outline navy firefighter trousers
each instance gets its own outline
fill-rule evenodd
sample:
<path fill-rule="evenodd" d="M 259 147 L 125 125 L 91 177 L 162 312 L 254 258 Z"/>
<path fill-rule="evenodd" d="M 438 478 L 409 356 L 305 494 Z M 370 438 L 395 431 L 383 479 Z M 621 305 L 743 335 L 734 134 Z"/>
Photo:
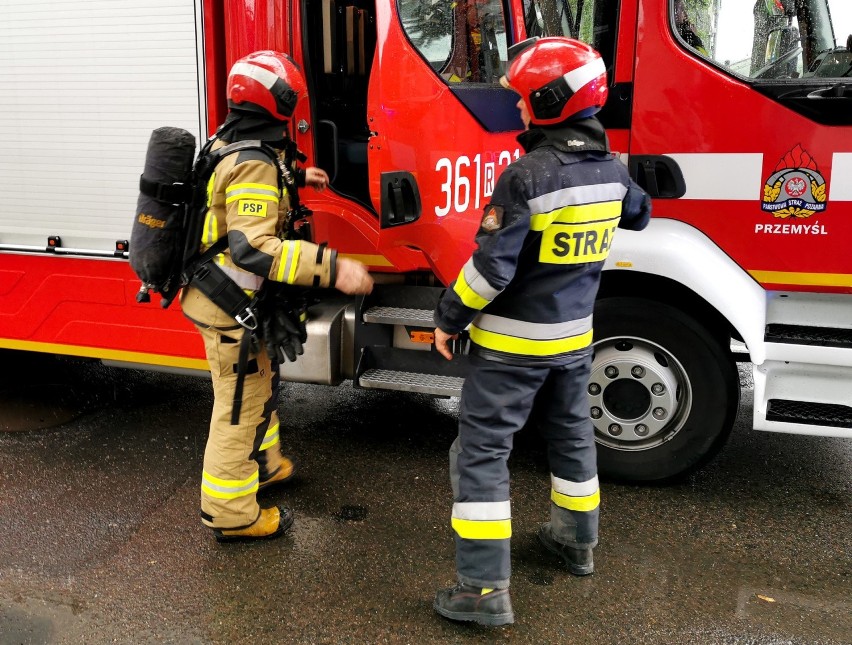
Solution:
<path fill-rule="evenodd" d="M 508 460 L 512 449 L 514 434 L 526 424 L 536 406 L 533 418 L 547 444 L 547 454 L 551 475 L 551 519 L 554 537 L 561 543 L 579 547 L 592 547 L 597 545 L 600 495 L 598 485 L 594 431 L 590 420 L 587 391 L 591 362 L 591 356 L 581 356 L 567 365 L 540 367 L 509 365 L 472 355 L 471 370 L 463 386 L 458 437 L 450 448 L 450 475 L 454 498 L 452 525 L 455 533 L 457 574 L 460 582 L 483 588 L 508 588 L 511 574 L 510 554 L 511 520 Z"/>

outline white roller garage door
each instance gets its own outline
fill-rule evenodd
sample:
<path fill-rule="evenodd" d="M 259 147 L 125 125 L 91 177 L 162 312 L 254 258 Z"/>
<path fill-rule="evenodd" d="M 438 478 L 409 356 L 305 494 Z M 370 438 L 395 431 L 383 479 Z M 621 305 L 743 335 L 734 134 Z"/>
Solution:
<path fill-rule="evenodd" d="M 150 131 L 164 125 L 186 128 L 198 138 L 204 116 L 200 10 L 192 0 L 29 0 L 4 4 L 0 32 L 0 248 L 10 245 L 44 246 L 48 236 L 61 235 L 63 247 L 112 251 L 115 241 L 129 236 Z"/>

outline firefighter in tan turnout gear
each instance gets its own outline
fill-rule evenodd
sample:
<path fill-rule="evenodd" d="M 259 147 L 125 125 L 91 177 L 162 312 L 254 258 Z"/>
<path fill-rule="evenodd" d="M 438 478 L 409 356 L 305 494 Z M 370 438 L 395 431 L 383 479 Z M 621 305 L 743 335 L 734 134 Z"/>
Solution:
<path fill-rule="evenodd" d="M 190 283 L 181 296 L 181 308 L 202 334 L 213 382 L 214 404 L 204 459 L 201 489 L 201 514 L 203 523 L 214 530 L 217 541 L 228 541 L 274 537 L 283 534 L 293 523 L 292 513 L 285 507 L 260 508 L 256 499 L 258 489 L 288 480 L 293 472 L 293 461 L 282 455 L 277 400 L 279 378 L 278 363 L 285 353 L 292 359 L 301 351 L 300 341 L 291 339 L 297 347 L 274 348 L 272 356 L 264 343 L 254 343 L 244 357 L 242 378 L 238 373 L 243 335 L 249 332 Z M 270 157 L 255 148 L 227 154 L 217 165 L 208 185 L 208 206 L 201 242 L 202 251 L 226 235 L 229 247 L 213 260 L 249 297 L 257 293 L 266 281 L 292 285 L 336 288 L 347 294 L 370 293 L 373 281 L 361 263 L 337 256 L 337 251 L 302 240 L 282 239 L 293 196 L 280 183 L 280 170 Z M 229 113 L 212 148 L 240 141 L 259 140 L 283 154 L 294 148 L 287 133 L 287 122 L 307 88 L 300 70 L 288 56 L 273 51 L 256 52 L 237 61 L 230 70 L 227 87 Z M 327 174 L 319 168 L 301 169 L 291 166 L 297 183 L 321 190 L 329 184 Z"/>
<path fill-rule="evenodd" d="M 540 528 L 539 538 L 546 548 L 562 558 L 575 576 L 593 573 L 592 550 L 598 539 L 599 492 L 594 438 L 587 395 L 591 361 L 592 312 L 603 265 L 617 227 L 642 230 L 650 217 L 650 198 L 629 178 L 627 168 L 611 154 L 603 127 L 593 115 L 603 106 L 608 93 L 605 66 L 599 54 L 583 42 L 562 38 L 534 38 L 512 46 L 503 84 L 522 95 L 518 107 L 527 130 L 517 138 L 527 153 L 504 170 L 485 209 L 476 241 L 478 247 L 437 306 L 435 340 L 438 351 L 451 359 L 447 341 L 469 326 L 471 343 L 470 370 L 462 390 L 458 437 L 450 450 L 450 472 L 453 491 L 452 525 L 455 535 L 458 585 L 438 591 L 433 607 L 444 617 L 490 625 L 512 624 L 514 616 L 509 594 L 511 519 L 508 461 L 514 434 L 525 425 L 535 405 L 535 420 L 546 442 L 551 475 L 550 520 Z"/>

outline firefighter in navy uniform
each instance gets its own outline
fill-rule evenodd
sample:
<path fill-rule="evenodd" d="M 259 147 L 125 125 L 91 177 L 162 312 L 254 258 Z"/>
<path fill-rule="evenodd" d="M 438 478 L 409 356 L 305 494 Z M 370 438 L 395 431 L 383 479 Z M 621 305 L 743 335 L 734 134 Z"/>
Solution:
<path fill-rule="evenodd" d="M 598 542 L 599 493 L 593 427 L 590 420 L 587 392 L 591 361 L 592 314 L 601 271 L 617 227 L 642 230 L 650 218 L 650 199 L 629 177 L 626 167 L 611 154 L 603 127 L 593 115 L 603 106 L 608 93 L 605 66 L 598 53 L 583 42 L 562 38 L 532 38 L 510 48 L 508 72 L 501 82 L 521 95 L 518 107 L 527 130 L 517 138 L 526 153 L 501 174 L 476 236 L 477 248 L 435 309 L 435 348 L 449 360 L 452 356 L 447 343 L 470 325 L 471 369 L 462 390 L 458 436 L 450 450 L 450 474 L 454 497 L 452 521 L 456 545 L 457 585 L 438 591 L 433 607 L 444 617 L 490 625 L 506 625 L 515 621 L 509 593 L 511 520 L 508 461 L 514 434 L 528 422 L 535 400 L 535 419 L 547 443 L 551 477 L 550 521 L 542 526 L 538 536 L 546 548 L 561 557 L 574 575 L 593 573 L 592 549 Z"/>
<path fill-rule="evenodd" d="M 201 332 L 213 380 L 214 404 L 204 459 L 201 492 L 202 523 L 213 529 L 218 541 L 270 538 L 284 533 L 293 523 L 292 513 L 284 507 L 261 509 L 256 500 L 257 490 L 290 479 L 294 463 L 281 453 L 277 400 L 279 377 L 278 356 L 271 356 L 264 343 L 256 343 L 244 364 L 242 384 L 237 381 L 241 341 L 246 330 L 192 284 L 181 293 L 181 309 Z M 302 240 L 283 240 L 283 230 L 291 207 L 287 187 L 279 185 L 279 170 L 271 158 L 255 148 L 226 155 L 217 165 L 208 185 L 208 206 L 200 248 L 207 249 L 223 236 L 227 236 L 228 248 L 213 260 L 246 293 L 254 296 L 266 281 L 305 286 L 334 287 L 348 294 L 370 293 L 373 281 L 361 263 L 337 257 L 337 251 Z M 286 127 L 299 99 L 306 95 L 306 83 L 296 64 L 284 54 L 264 50 L 239 59 L 230 70 L 227 87 L 229 114 L 212 148 L 243 140 L 261 140 L 285 156 L 289 140 Z M 327 186 L 328 177 L 320 168 L 299 169 L 292 165 L 297 182 L 321 190 Z M 231 425 L 236 389 L 242 386 L 238 423 Z M 294 360 L 297 339 L 291 338 L 286 353 Z"/>

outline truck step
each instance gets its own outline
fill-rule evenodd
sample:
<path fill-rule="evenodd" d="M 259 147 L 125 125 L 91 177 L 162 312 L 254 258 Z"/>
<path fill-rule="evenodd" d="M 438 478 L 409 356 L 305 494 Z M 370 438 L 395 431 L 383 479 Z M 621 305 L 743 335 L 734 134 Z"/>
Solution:
<path fill-rule="evenodd" d="M 364 312 L 363 319 L 365 323 L 373 323 L 391 325 L 404 325 L 409 326 L 434 328 L 433 309 L 422 309 L 388 306 L 373 306 Z"/>
<path fill-rule="evenodd" d="M 794 423 L 846 428 L 852 428 L 852 407 L 844 405 L 779 399 L 771 399 L 768 403 L 766 418 L 770 421 Z"/>
<path fill-rule="evenodd" d="M 765 337 L 766 342 L 844 348 L 852 348 L 852 329 L 832 328 L 773 323 L 766 326 Z"/>
<path fill-rule="evenodd" d="M 367 388 L 422 392 L 438 396 L 460 396 L 462 387 L 469 365 L 467 355 L 457 355 L 449 362 L 435 351 L 417 351 L 381 346 L 369 346 L 364 348 L 358 367 L 355 381 L 359 387 Z"/>
<path fill-rule="evenodd" d="M 418 373 L 377 369 L 368 369 L 359 379 L 360 387 L 401 391 L 420 392 L 440 396 L 459 396 L 465 379 L 458 377 L 452 377 Z"/>
<path fill-rule="evenodd" d="M 852 367 L 837 365 L 822 365 L 772 360 L 767 360 L 761 365 L 753 366 L 754 386 L 754 430 L 852 438 L 852 409 L 849 405 L 852 388 Z"/>

